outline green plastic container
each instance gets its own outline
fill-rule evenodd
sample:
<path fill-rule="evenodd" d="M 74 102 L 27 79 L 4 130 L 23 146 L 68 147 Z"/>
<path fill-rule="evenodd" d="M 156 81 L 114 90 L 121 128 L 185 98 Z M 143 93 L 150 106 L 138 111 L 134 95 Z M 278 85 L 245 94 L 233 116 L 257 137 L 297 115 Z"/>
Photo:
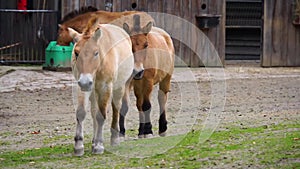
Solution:
<path fill-rule="evenodd" d="M 47 47 L 46 50 L 46 54 L 45 63 L 43 66 L 44 69 L 54 69 L 65 68 L 70 69 L 71 67 L 71 61 L 73 45 L 72 43 L 68 46 L 62 46 L 56 45 L 56 41 L 51 41 Z"/>

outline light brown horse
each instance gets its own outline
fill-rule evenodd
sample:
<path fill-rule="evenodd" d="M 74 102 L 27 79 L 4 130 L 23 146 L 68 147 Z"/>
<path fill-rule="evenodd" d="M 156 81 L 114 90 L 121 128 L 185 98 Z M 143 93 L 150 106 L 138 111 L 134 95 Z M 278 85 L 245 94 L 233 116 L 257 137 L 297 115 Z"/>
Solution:
<path fill-rule="evenodd" d="M 146 137 L 153 135 L 150 116 L 151 106 L 150 99 L 151 93 L 155 84 L 159 83 L 158 99 L 160 108 L 159 127 L 159 136 L 165 136 L 167 128 L 166 111 L 167 94 L 170 90 L 171 77 L 174 69 L 174 56 L 175 58 L 173 43 L 171 37 L 162 29 L 152 26 L 152 22 L 149 22 L 145 27 L 141 27 L 140 16 L 136 13 L 133 17 L 133 26 L 130 27 L 126 22 L 123 26 L 127 33 L 130 35 L 133 47 L 132 47 L 134 54 L 135 66 L 138 70 L 135 73 L 134 79 L 131 84 L 133 86 L 135 95 L 137 99 L 137 108 L 139 112 L 140 125 L 139 126 L 139 138 Z M 119 124 L 120 124 L 120 135 L 125 136 L 125 129 L 124 124 L 125 116 L 128 110 L 128 98 L 124 97 L 121 112 Z"/>
<path fill-rule="evenodd" d="M 75 138 L 75 144 L 74 151 L 76 156 L 80 156 L 84 154 L 83 134 L 83 121 L 86 115 L 86 110 L 84 100 L 90 96 L 92 107 L 92 114 L 94 130 L 94 136 L 92 142 L 92 153 L 99 154 L 104 152 L 103 139 L 103 126 L 107 113 L 109 104 L 111 103 L 113 112 L 111 127 L 111 144 L 115 145 L 119 144 L 119 127 L 118 125 L 119 115 L 123 97 L 127 87 L 129 87 L 130 78 L 134 68 L 134 59 L 132 51 L 132 46 L 130 38 L 124 30 L 114 25 L 102 24 L 96 30 L 86 29 L 90 31 L 81 34 L 69 27 L 70 38 L 71 37 L 76 41 L 72 54 L 72 68 L 74 76 L 78 80 L 78 84 L 81 90 L 78 95 L 78 106 L 76 113 L 77 124 Z M 83 94 L 84 91 L 88 94 Z"/>
<path fill-rule="evenodd" d="M 57 41 L 57 45 L 68 46 L 73 39 L 69 36 L 69 32 L 68 27 L 72 28 L 77 31 L 77 32 L 82 33 L 82 32 L 86 26 L 89 20 L 93 17 L 97 18 L 99 23 L 101 24 L 105 24 L 109 23 L 122 27 L 125 19 L 119 19 L 125 16 L 132 15 L 138 13 L 142 16 L 145 17 L 150 18 L 148 19 L 153 20 L 150 16 L 143 12 L 133 11 L 117 12 L 97 11 L 95 12 L 93 11 L 86 10 L 81 12 L 80 11 L 75 14 L 76 15 L 68 14 L 69 15 L 73 16 L 73 18 L 68 17 L 65 19 L 63 19 L 63 21 L 59 26 Z"/>

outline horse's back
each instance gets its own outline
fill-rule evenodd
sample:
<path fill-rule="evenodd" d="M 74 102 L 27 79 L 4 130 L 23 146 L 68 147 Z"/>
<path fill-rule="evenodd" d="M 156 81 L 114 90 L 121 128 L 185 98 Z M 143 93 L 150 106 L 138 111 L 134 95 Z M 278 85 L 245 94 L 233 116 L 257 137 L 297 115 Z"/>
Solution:
<path fill-rule="evenodd" d="M 108 70 L 113 71 L 115 75 L 116 75 L 114 80 L 116 84 L 115 83 L 114 88 L 118 88 L 126 82 L 132 73 L 133 69 L 134 62 L 132 50 L 132 46 L 130 38 L 128 34 L 122 29 L 121 28 L 114 25 L 106 24 L 101 24 L 100 26 L 103 31 L 104 36 L 101 39 L 100 44 L 109 43 L 101 49 L 105 56 L 104 63 L 102 64 L 106 66 Z"/>
<path fill-rule="evenodd" d="M 102 43 L 109 43 L 110 47 L 103 50 L 108 50 L 107 53 L 112 52 L 121 59 L 125 57 L 129 57 L 132 52 L 132 50 L 129 50 L 132 48 L 132 44 L 129 36 L 124 30 L 117 26 L 109 24 L 100 24 L 100 26 L 105 33 L 106 35 L 101 40 Z"/>
<path fill-rule="evenodd" d="M 148 41 L 149 45 L 147 51 L 147 56 L 146 60 L 144 64 L 145 69 L 149 68 L 153 68 L 157 70 L 154 76 L 155 83 L 159 82 L 163 78 L 168 75 L 172 75 L 172 74 L 174 70 L 174 58 L 175 60 L 174 48 L 172 40 L 169 34 L 160 28 L 156 27 L 153 27 L 151 31 L 148 35 Z"/>

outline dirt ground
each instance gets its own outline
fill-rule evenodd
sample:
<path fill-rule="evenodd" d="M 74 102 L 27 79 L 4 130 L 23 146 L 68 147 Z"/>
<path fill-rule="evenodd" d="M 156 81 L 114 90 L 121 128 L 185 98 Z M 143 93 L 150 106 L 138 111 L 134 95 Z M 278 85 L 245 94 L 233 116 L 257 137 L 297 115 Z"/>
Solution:
<path fill-rule="evenodd" d="M 201 129 L 208 117 L 215 117 L 211 121 L 217 130 L 222 130 L 229 126 L 257 126 L 284 123 L 292 121 L 300 122 L 300 68 L 263 68 L 252 66 L 243 66 L 235 65 L 222 69 L 212 68 L 208 69 L 202 68 L 195 69 L 183 68 L 176 68 L 172 82 L 172 89 L 169 95 L 168 104 L 168 117 L 169 125 L 168 134 L 172 135 L 189 132 L 194 125 L 194 128 Z M 75 113 L 72 90 L 73 78 L 70 72 L 56 72 L 44 71 L 39 67 L 14 67 L 0 66 L 0 153 L 4 152 L 62 144 L 72 144 L 75 131 Z M 137 139 L 138 117 L 133 95 L 131 93 L 131 106 L 126 121 L 128 139 Z M 157 87 L 152 96 L 152 119 L 156 137 L 157 135 L 158 108 L 157 101 Z M 92 136 L 92 127 L 90 113 L 85 122 L 85 134 Z M 219 107 L 218 112 L 212 112 L 216 103 Z M 106 132 L 109 131 L 109 118 L 106 123 Z"/>

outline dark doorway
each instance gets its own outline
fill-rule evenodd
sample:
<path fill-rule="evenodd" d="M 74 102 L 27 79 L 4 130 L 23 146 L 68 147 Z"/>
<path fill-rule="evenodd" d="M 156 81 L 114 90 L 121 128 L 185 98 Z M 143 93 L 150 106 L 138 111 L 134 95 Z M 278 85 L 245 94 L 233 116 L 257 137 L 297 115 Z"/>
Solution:
<path fill-rule="evenodd" d="M 260 61 L 262 53 L 262 26 L 263 20 L 262 22 L 263 10 L 263 0 L 246 0 L 248 1 L 240 0 L 226 0 L 226 39 L 225 60 L 256 60 Z"/>

